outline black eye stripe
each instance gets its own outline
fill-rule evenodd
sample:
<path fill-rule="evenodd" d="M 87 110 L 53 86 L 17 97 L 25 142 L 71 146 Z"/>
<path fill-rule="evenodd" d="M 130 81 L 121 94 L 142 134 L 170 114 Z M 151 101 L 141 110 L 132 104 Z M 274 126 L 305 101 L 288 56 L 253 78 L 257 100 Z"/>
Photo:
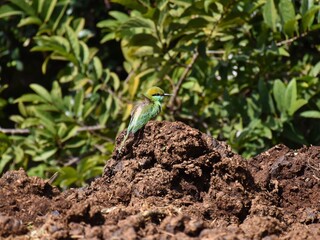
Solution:
<path fill-rule="evenodd" d="M 153 94 L 152 96 L 164 96 L 161 94 L 155 93 L 157 94 Z"/>

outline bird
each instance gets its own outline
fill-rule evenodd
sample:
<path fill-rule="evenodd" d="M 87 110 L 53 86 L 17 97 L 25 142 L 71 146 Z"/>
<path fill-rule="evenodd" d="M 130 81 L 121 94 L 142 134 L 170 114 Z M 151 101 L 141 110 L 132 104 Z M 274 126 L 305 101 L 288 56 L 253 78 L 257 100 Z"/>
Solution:
<path fill-rule="evenodd" d="M 161 88 L 154 86 L 150 88 L 142 95 L 144 96 L 144 100 L 135 105 L 131 113 L 131 117 L 124 139 L 123 139 L 119 149 L 119 152 L 121 152 L 123 147 L 124 147 L 125 142 L 130 134 L 134 134 L 139 130 L 145 126 L 149 120 L 155 117 L 160 113 L 163 99 L 166 96 L 171 96 L 172 94 L 165 93 Z"/>

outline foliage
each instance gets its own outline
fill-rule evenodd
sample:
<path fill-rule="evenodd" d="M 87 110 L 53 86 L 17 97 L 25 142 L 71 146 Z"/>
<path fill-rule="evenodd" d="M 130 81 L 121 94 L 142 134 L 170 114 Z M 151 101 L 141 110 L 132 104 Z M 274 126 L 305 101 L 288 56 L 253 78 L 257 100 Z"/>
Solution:
<path fill-rule="evenodd" d="M 281 141 L 293 147 L 303 144 L 319 143 L 319 137 L 314 138 L 315 134 L 309 130 L 314 129 L 319 133 L 319 127 L 310 124 L 308 130 L 300 125 L 315 122 L 308 117 L 318 118 L 319 90 L 319 58 L 312 53 L 296 54 L 296 52 L 304 52 L 315 37 L 314 32 L 319 29 L 319 6 L 310 1 L 302 1 L 302 6 L 294 5 L 291 0 L 241 1 L 161 1 L 155 6 L 146 1 L 133 5 L 128 1 L 114 0 L 132 10 L 129 16 L 117 11 L 109 11 L 111 18 L 102 21 L 97 25 L 106 31 L 102 43 L 115 39 L 120 41 L 125 59 L 124 66 L 129 75 L 128 80 L 129 88 L 133 96 L 138 86 L 159 84 L 165 88 L 171 86 L 174 95 L 168 105 L 172 118 L 187 122 L 191 125 L 207 131 L 215 136 L 227 141 L 237 151 L 247 157 L 258 153 Z M 319 43 L 315 43 L 312 51 L 319 52 Z"/>
<path fill-rule="evenodd" d="M 90 36 L 90 32 L 84 28 L 85 22 L 83 18 L 74 18 L 67 15 L 68 1 L 35 1 L 31 3 L 22 1 L 10 1 L 10 5 L 5 5 L 1 10 L 3 16 L 18 14 L 23 16 L 17 26 L 21 27 L 35 24 L 37 28 L 37 34 L 28 40 L 33 42 L 30 51 L 45 53 L 42 68 L 44 74 L 47 70 L 47 65 L 52 61 L 62 61 L 66 62 L 56 75 L 50 91 L 38 84 L 31 84 L 30 87 L 34 93 L 25 93 L 14 101 L 19 107 L 19 114 L 10 117 L 17 127 L 30 130 L 26 136 L 16 136 L 10 137 L 11 145 L 2 155 L 2 165 L 0 171 L 2 171 L 7 163 L 11 163 L 11 168 L 23 167 L 28 169 L 28 173 L 42 176 L 49 171 L 60 171 L 62 177 L 58 183 L 62 186 L 68 186 L 75 183 L 82 184 L 87 180 L 101 173 L 104 161 L 110 155 L 112 148 L 110 137 L 114 137 L 115 131 L 106 128 L 105 125 L 112 127 L 120 109 L 120 103 L 115 92 L 119 90 L 120 82 L 118 76 L 103 66 L 97 54 L 97 48 L 88 47 L 86 42 Z M 101 133 L 94 132 L 94 128 L 102 129 Z M 11 10 L 3 13 L 9 6 Z"/>
<path fill-rule="evenodd" d="M 282 142 L 292 147 L 320 143 L 320 130 L 318 122 L 320 117 L 319 79 L 320 65 L 318 32 L 320 25 L 320 6 L 315 1 L 303 0 L 299 4 L 290 0 L 260 0 L 248 1 L 214 0 L 182 1 L 178 0 L 140 1 L 112 0 L 108 17 L 99 14 L 88 17 L 86 7 L 79 7 L 84 1 L 54 0 L 11 0 L 0 8 L 0 20 L 5 29 L 0 31 L 0 42 L 3 42 L 0 57 L 2 69 L 14 68 L 14 73 L 20 71 L 23 80 L 26 72 L 34 81 L 16 97 L 6 98 L 1 96 L 14 84 L 5 80 L 6 76 L 1 73 L 0 86 L 0 119 L 3 123 L 9 119 L 23 132 L 14 131 L 10 134 L 1 134 L 1 155 L 0 172 L 10 169 L 23 167 L 31 174 L 46 177 L 56 171 L 61 172 L 56 182 L 62 187 L 82 185 L 88 180 L 101 173 L 103 165 L 111 153 L 117 132 L 125 128 L 132 106 L 132 101 L 139 92 L 153 85 L 157 85 L 173 94 L 161 118 L 183 121 L 229 143 L 235 150 L 247 158 Z M 24 51 L 41 63 L 42 76 L 27 69 L 30 60 L 21 57 Z M 121 46 L 121 53 L 109 54 L 116 42 Z M 3 109 L 17 105 L 18 111 L 9 115 Z M 123 57 L 123 65 L 119 71 L 114 68 L 115 62 L 121 62 Z M 97 4 L 92 6 L 92 13 L 101 9 Z M 97 25 L 92 27 L 92 17 Z"/>

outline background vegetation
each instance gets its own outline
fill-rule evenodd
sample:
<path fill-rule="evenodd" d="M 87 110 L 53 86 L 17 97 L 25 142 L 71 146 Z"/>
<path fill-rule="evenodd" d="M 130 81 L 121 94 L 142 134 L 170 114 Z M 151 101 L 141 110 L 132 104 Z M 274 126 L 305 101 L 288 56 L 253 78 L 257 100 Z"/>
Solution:
<path fill-rule="evenodd" d="M 176 120 L 182 121 L 221 140 L 226 140 L 234 149 L 245 157 L 250 157 L 279 143 L 284 143 L 291 147 L 320 143 L 320 93 L 319 83 L 320 61 L 320 45 L 319 30 L 320 26 L 319 1 L 307 0 L 296 1 L 286 0 L 161 0 L 157 1 L 143 0 L 134 1 L 124 0 L 102 1 L 78 0 L 9 0 L 1 4 L 0 15 L 0 173 L 10 169 L 25 168 L 29 174 L 48 178 L 57 170 L 60 174 L 55 183 L 61 187 L 80 186 L 101 173 L 105 161 L 109 158 L 114 146 L 114 140 L 119 131 L 125 128 L 134 102 L 140 93 L 152 85 L 156 85 L 173 94 L 159 119 Z"/>

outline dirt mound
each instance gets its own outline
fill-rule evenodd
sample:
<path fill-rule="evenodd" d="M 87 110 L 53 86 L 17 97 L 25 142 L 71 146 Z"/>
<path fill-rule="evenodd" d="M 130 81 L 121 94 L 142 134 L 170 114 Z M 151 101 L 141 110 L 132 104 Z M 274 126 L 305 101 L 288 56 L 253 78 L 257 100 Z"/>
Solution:
<path fill-rule="evenodd" d="M 229 146 L 180 122 L 149 122 L 143 132 L 129 138 L 122 152 L 116 152 L 106 164 L 103 176 L 98 178 L 85 188 L 71 189 L 62 193 L 41 179 L 27 177 L 23 170 L 8 172 L 0 178 L 0 237 L 30 237 L 36 239 L 71 239 L 75 238 L 92 239 L 265 239 L 320 239 L 320 147 L 303 148 L 295 151 L 279 145 L 249 160 L 245 160 L 231 151 Z M 122 133 L 117 140 L 118 146 L 123 138 Z"/>

